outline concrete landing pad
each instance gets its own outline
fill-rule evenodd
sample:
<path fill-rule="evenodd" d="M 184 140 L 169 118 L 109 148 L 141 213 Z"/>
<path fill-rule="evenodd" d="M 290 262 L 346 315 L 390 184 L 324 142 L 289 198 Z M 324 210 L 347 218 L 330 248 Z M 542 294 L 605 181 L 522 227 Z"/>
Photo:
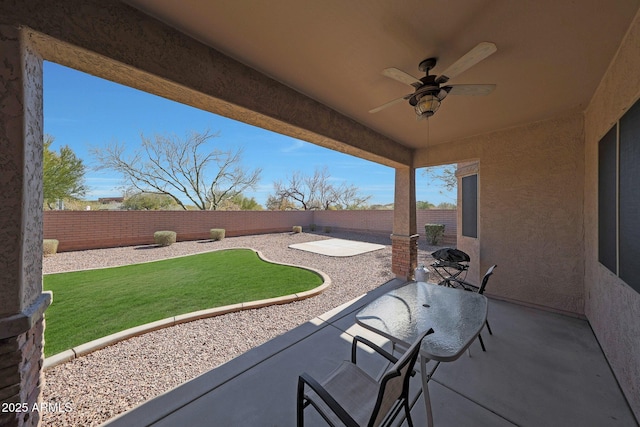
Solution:
<path fill-rule="evenodd" d="M 310 252 L 329 256 L 340 257 L 344 257 L 357 255 L 385 248 L 384 245 L 348 240 L 333 238 L 335 239 L 329 239 L 289 245 L 289 248 L 297 249 Z"/>

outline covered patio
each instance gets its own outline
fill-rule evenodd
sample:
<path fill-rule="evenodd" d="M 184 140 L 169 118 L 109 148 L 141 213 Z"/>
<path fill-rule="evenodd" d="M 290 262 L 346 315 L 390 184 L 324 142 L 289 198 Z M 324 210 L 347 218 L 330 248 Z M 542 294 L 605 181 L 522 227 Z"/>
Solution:
<path fill-rule="evenodd" d="M 468 415 L 474 425 L 488 419 L 528 425 L 551 423 L 584 425 L 631 420 L 623 398 L 637 420 L 640 416 L 640 271 L 640 226 L 638 219 L 640 141 L 640 1 L 610 0 L 513 2 L 506 0 L 321 2 L 286 0 L 281 2 L 115 1 L 0 0 L 0 182 L 2 186 L 0 229 L 5 243 L 0 249 L 0 402 L 37 403 L 40 397 L 44 316 L 52 295 L 42 292 L 42 244 L 43 60 L 48 60 L 208 111 L 386 165 L 395 170 L 394 215 L 391 270 L 399 281 L 409 280 L 418 262 L 415 186 L 417 168 L 459 162 L 458 231 L 457 246 L 471 255 L 470 281 L 476 283 L 491 264 L 503 268 L 490 287 L 495 335 L 486 339 L 489 352 L 472 351 L 472 356 L 438 367 L 433 379 L 435 419 L 445 425 Z M 256 418 L 274 398 L 292 399 L 276 408 L 283 412 L 293 409 L 293 397 L 284 384 L 282 393 L 263 395 L 253 381 L 291 356 L 302 369 L 318 374 L 342 355 L 310 362 L 304 348 L 347 347 L 340 335 L 352 327 L 353 306 L 327 324 L 316 320 L 171 393 L 185 403 L 168 417 L 224 417 L 229 411 L 221 407 L 234 390 L 255 394 Z M 436 58 L 435 76 L 481 42 L 495 44 L 497 51 L 456 78 L 451 84 L 497 84 L 490 96 L 447 97 L 433 117 L 419 121 L 406 93 L 414 90 L 418 64 L 426 58 Z M 0 426 L 38 425 L 38 413 L 0 414 Z M 369 112 L 393 99 L 402 101 L 374 114 Z M 606 375 L 609 392 L 595 395 Z M 396 66 L 395 80 L 380 72 Z M 468 413 L 443 403 L 456 400 Z M 130 416 L 154 412 L 144 407 Z M 266 411 L 259 419 L 270 422 Z"/>
<path fill-rule="evenodd" d="M 454 362 L 431 362 L 427 365 L 432 373 L 429 389 L 435 426 L 635 426 L 634 417 L 588 323 L 583 320 L 492 299 L 488 310 L 494 335 L 483 334 L 487 350 L 483 353 L 477 341 L 472 344 L 470 351 Z M 406 283 L 396 278 L 375 290 L 322 315 L 275 339 L 104 424 L 109 427 L 148 426 L 270 425 L 275 426 L 295 426 L 297 376 L 305 371 L 317 379 L 327 375 L 342 361 L 349 358 L 352 336 L 361 335 L 391 351 L 389 341 L 355 324 L 355 314 L 376 297 Z M 412 380 L 412 417 L 416 426 L 427 425 L 419 375 Z M 362 351 L 358 356 L 359 363 L 375 375 L 388 367 L 381 358 Z M 306 411 L 306 426 L 327 425 L 310 406 Z"/>

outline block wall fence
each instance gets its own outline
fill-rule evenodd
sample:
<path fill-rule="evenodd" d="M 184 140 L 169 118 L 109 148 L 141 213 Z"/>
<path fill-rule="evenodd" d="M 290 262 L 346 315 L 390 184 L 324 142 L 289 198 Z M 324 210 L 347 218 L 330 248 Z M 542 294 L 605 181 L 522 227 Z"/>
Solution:
<path fill-rule="evenodd" d="M 309 231 L 309 224 L 317 224 L 316 232 L 322 232 L 326 226 L 336 231 L 353 231 L 391 235 L 393 223 L 393 210 L 358 210 L 356 211 L 44 211 L 44 239 L 55 239 L 59 241 L 58 252 L 148 244 L 154 243 L 153 236 L 155 231 L 168 230 L 177 232 L 177 241 L 208 239 L 210 228 L 224 228 L 226 237 L 291 231 L 293 226 L 298 225 L 302 226 L 304 231 Z M 445 244 L 455 245 L 457 231 L 456 210 L 417 210 L 417 222 L 418 234 L 424 237 L 424 224 L 429 223 L 445 224 Z"/>

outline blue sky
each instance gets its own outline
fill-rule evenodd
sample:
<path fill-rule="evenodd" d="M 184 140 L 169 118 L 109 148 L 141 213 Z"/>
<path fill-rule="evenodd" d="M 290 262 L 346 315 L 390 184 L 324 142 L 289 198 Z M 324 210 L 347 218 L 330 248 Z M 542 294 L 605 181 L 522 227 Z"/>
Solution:
<path fill-rule="evenodd" d="M 156 134 L 174 134 L 181 137 L 192 131 L 203 131 L 208 129 L 221 135 L 213 141 L 217 147 L 223 149 L 244 148 L 242 164 L 248 169 L 262 168 L 261 180 L 258 189 L 244 193 L 248 197 L 254 197 L 262 205 L 273 191 L 273 181 L 284 180 L 295 171 L 312 174 L 315 168 L 327 166 L 332 180 L 358 186 L 362 195 L 371 195 L 370 204 L 385 204 L 393 202 L 394 172 L 392 168 L 320 147 L 309 143 L 219 116 L 105 80 L 50 62 L 44 62 L 44 131 L 56 139 L 51 148 L 56 151 L 67 144 L 88 168 L 86 183 L 89 189 L 86 199 L 93 200 L 102 197 L 122 196 L 122 181 L 120 176 L 111 171 L 94 171 L 96 164 L 89 152 L 91 146 L 101 147 L 115 140 L 133 149 L 139 146 L 141 133 L 150 138 Z M 417 200 L 425 200 L 435 204 L 442 202 L 455 202 L 455 193 L 443 193 L 443 188 L 435 183 L 430 184 L 419 169 L 416 175 Z"/>

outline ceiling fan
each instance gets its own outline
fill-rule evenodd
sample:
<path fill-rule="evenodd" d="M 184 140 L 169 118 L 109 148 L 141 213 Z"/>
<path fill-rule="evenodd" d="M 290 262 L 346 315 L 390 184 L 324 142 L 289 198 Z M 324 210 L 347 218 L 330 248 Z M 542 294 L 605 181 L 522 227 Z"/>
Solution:
<path fill-rule="evenodd" d="M 419 65 L 419 69 L 426 73 L 425 77 L 418 79 L 405 72 L 395 68 L 388 68 L 383 70 L 382 74 L 397 81 L 415 87 L 414 92 L 386 103 L 369 111 L 369 113 L 375 113 L 402 101 L 409 100 L 409 104 L 413 106 L 418 119 L 422 119 L 432 116 L 439 108 L 442 100 L 448 95 L 487 95 L 495 89 L 496 84 L 472 84 L 446 85 L 447 82 L 497 51 L 496 45 L 489 42 L 481 42 L 451 65 L 438 76 L 430 75 L 429 71 L 437 64 L 437 58 L 429 58 L 422 61 Z"/>

